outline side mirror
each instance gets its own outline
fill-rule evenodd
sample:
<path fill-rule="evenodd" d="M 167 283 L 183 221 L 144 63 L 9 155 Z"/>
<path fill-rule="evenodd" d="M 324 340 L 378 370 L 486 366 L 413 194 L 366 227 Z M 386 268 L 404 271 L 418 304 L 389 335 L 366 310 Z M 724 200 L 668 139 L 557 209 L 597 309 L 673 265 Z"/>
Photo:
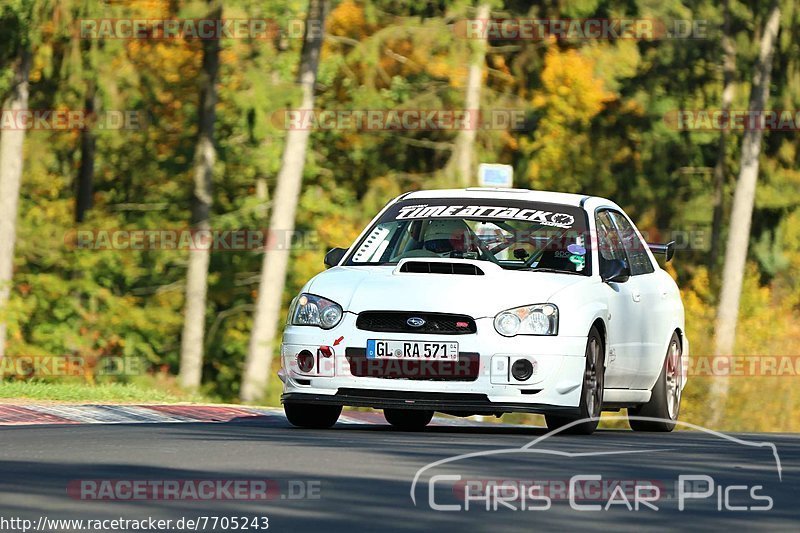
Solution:
<path fill-rule="evenodd" d="M 326 254 L 324 259 L 324 263 L 327 269 L 338 265 L 344 257 L 348 249 L 340 248 L 331 248 Z"/>
<path fill-rule="evenodd" d="M 666 263 L 670 261 L 674 255 L 675 249 L 675 241 L 670 241 L 669 243 L 663 244 L 654 244 L 652 243 L 648 244 L 648 247 L 653 254 L 664 254 Z"/>
<path fill-rule="evenodd" d="M 604 261 L 601 268 L 601 277 L 604 283 L 605 282 L 625 283 L 629 279 L 631 274 L 628 266 L 624 260 L 616 259 L 612 260 Z"/>

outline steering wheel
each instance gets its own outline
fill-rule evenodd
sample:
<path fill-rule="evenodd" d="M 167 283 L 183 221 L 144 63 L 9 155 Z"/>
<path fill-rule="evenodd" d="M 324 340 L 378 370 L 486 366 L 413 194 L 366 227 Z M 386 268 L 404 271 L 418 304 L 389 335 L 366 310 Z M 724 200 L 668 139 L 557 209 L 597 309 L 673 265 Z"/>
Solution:
<path fill-rule="evenodd" d="M 500 265 L 500 263 L 497 259 L 485 245 L 480 238 L 475 235 L 475 241 L 477 245 L 478 251 L 483 255 L 484 259 L 497 265 Z"/>

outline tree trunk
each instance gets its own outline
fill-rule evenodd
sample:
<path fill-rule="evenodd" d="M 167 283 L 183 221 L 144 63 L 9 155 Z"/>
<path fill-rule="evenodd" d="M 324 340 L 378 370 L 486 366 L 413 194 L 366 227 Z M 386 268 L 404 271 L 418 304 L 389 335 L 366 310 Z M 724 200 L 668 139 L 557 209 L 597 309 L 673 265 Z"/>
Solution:
<path fill-rule="evenodd" d="M 718 143 L 718 155 L 713 174 L 713 191 L 712 198 L 713 210 L 710 253 L 708 257 L 708 267 L 710 272 L 714 272 L 719 264 L 720 246 L 724 209 L 724 191 L 727 180 L 726 152 L 728 137 L 728 129 L 722 128 Z M 730 112 L 735 94 L 736 60 L 736 53 L 735 44 L 731 35 L 731 17 L 728 0 L 723 4 L 724 16 L 723 31 L 721 42 L 723 53 L 723 88 L 721 102 L 721 111 L 726 114 Z"/>
<path fill-rule="evenodd" d="M 215 105 L 217 100 L 216 85 L 219 63 L 219 53 L 220 45 L 218 39 L 203 40 L 203 57 L 201 79 L 198 138 L 195 152 L 194 187 L 192 211 L 192 228 L 196 231 L 206 231 L 210 229 L 209 219 L 212 203 L 212 179 L 216 153 L 213 142 L 215 117 Z M 181 353 L 179 377 L 180 385 L 187 389 L 196 389 L 201 384 L 206 311 L 208 268 L 211 250 L 207 247 L 197 247 L 199 240 L 195 239 L 195 246 L 189 252 L 189 257 L 186 286 L 184 326 L 181 341 Z M 222 19 L 222 8 L 217 6 L 209 17 L 215 19 Z"/>
<path fill-rule="evenodd" d="M 269 230 L 271 238 L 267 240 L 247 357 L 240 394 L 241 399 L 250 403 L 264 398 L 273 356 L 272 344 L 277 331 L 290 250 L 276 246 L 274 241 L 285 242 L 284 236 L 294 231 L 296 207 L 299 200 L 310 129 L 290 129 L 287 134 L 276 189 L 272 200 Z M 328 4 L 327 0 L 310 0 L 298 79 L 302 93 L 301 110 L 312 110 L 314 103 L 314 89 L 323 37 L 319 29 L 323 27 Z"/>
<path fill-rule="evenodd" d="M 86 212 L 92 207 L 93 199 L 93 188 L 95 156 L 95 135 L 92 128 L 91 122 L 96 111 L 96 87 L 95 82 L 89 81 L 85 101 L 85 112 L 89 121 L 81 131 L 81 159 L 78 177 L 75 217 L 76 223 L 84 222 Z"/>
<path fill-rule="evenodd" d="M 763 131 L 761 127 L 746 129 L 743 137 L 740 169 L 733 201 L 729 233 L 727 241 L 722 283 L 715 334 L 715 356 L 733 355 L 740 299 L 749 241 L 752 215 L 756 189 Z M 766 109 L 768 99 L 774 49 L 780 25 L 780 9 L 778 1 L 773 1 L 760 41 L 759 55 L 754 68 L 749 106 L 749 112 L 760 112 Z M 719 423 L 724 412 L 729 387 L 728 378 L 719 376 L 713 380 L 710 391 L 711 425 Z"/>
<path fill-rule="evenodd" d="M 453 153 L 447 165 L 447 172 L 451 177 L 455 174 L 462 187 L 468 187 L 474 183 L 474 148 L 477 130 L 480 126 L 480 96 L 483 80 L 483 67 L 485 60 L 487 41 L 485 36 L 473 42 L 465 96 L 465 109 L 470 117 L 470 126 L 458 132 Z M 476 20 L 488 20 L 490 16 L 490 4 L 481 4 L 478 8 Z"/>
<path fill-rule="evenodd" d="M 0 132 L 0 360 L 4 357 L 7 329 L 5 313 L 11 290 L 19 194 L 23 164 L 25 129 L 7 129 Z M 29 92 L 28 80 L 31 63 L 30 50 L 22 49 L 14 73 L 13 86 L 8 97 L 2 105 L 3 112 L 15 114 L 27 109 Z"/>

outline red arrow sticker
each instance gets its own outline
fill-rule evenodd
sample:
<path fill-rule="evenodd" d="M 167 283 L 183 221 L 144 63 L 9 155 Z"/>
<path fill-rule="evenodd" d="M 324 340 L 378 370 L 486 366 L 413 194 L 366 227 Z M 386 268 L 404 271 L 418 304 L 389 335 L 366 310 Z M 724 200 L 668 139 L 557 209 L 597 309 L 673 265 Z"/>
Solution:
<path fill-rule="evenodd" d="M 333 346 L 337 346 L 339 344 L 344 340 L 344 336 L 341 336 L 334 341 Z"/>

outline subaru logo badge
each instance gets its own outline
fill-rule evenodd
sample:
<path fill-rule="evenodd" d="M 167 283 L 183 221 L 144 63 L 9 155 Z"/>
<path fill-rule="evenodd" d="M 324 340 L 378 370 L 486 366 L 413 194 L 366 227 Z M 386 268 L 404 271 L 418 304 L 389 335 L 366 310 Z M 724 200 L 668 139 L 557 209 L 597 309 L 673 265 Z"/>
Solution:
<path fill-rule="evenodd" d="M 419 317 L 411 317 L 406 320 L 408 326 L 416 328 L 422 327 L 426 322 L 425 320 Z"/>

